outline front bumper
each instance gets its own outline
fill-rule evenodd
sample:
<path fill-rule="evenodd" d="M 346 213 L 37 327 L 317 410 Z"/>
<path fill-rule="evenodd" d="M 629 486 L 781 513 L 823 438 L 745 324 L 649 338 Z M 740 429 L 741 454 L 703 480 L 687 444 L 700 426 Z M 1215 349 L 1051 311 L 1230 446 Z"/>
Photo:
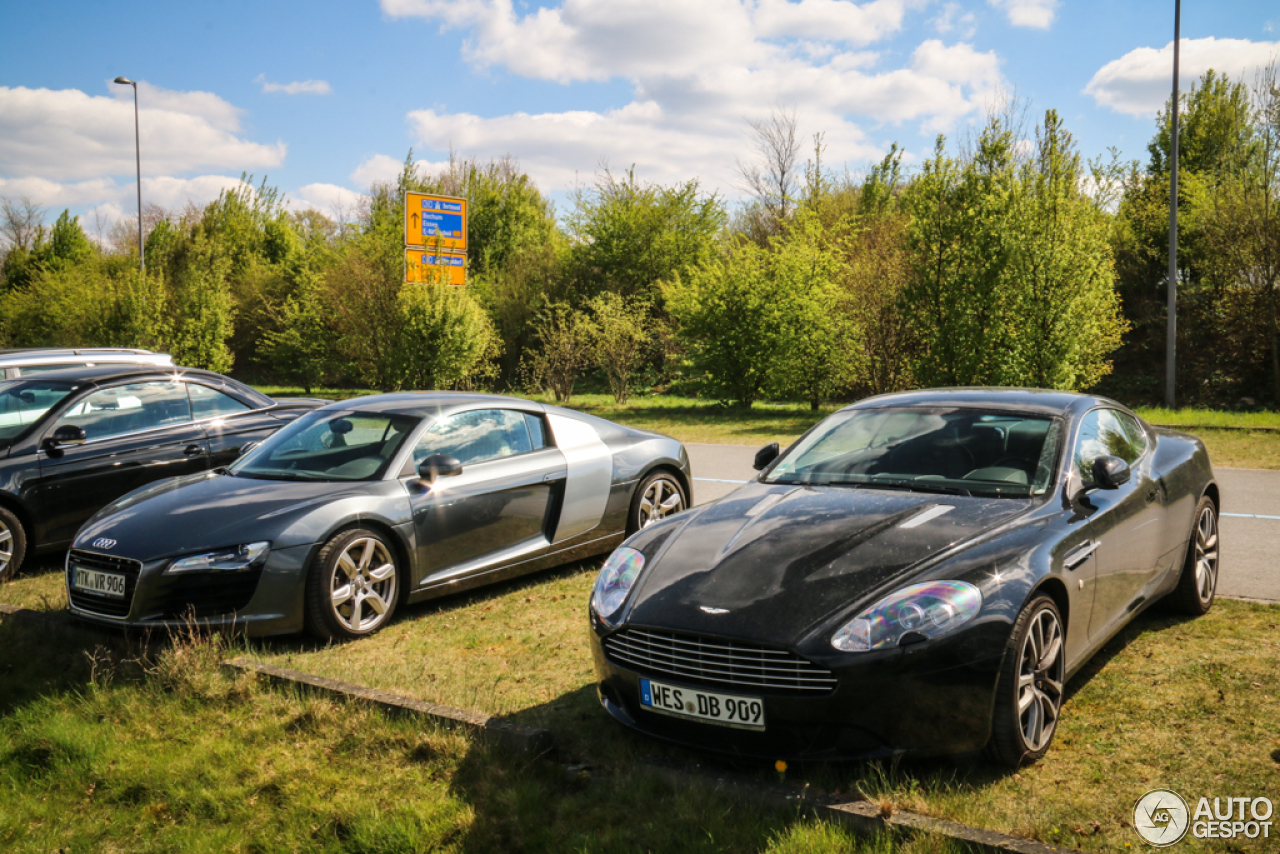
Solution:
<path fill-rule="evenodd" d="M 621 665 L 610 659 L 603 642 L 610 633 L 596 620 L 591 642 L 601 704 L 614 718 L 629 727 L 667 741 L 710 752 L 766 760 L 842 760 L 880 758 L 897 754 L 934 755 L 971 752 L 982 748 L 988 741 L 1003 642 L 1009 636 L 991 623 L 961 630 L 956 635 L 912 647 L 863 656 L 831 656 L 815 662 L 831 670 L 838 679 L 836 688 L 819 696 L 795 696 L 762 690 L 704 683 Z M 766 730 L 752 731 L 654 712 L 640 702 L 640 679 L 644 676 L 671 685 L 760 698 L 764 702 Z"/>
<path fill-rule="evenodd" d="M 305 572 L 314 544 L 271 550 L 260 568 L 244 572 L 167 574 L 163 571 L 172 558 L 143 562 L 86 549 L 74 550 L 98 559 L 117 561 L 118 567 L 104 569 L 126 575 L 124 599 L 97 596 L 73 589 L 70 552 L 63 572 L 71 616 L 100 625 L 151 630 L 182 628 L 193 625 L 256 636 L 286 634 L 302 632 Z"/>

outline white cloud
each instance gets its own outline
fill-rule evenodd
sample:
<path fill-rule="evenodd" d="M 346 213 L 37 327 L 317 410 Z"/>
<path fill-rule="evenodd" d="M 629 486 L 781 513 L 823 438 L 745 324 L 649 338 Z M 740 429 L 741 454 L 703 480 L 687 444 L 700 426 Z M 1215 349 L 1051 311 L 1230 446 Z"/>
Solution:
<path fill-rule="evenodd" d="M 369 188 L 375 183 L 394 182 L 399 176 L 403 168 L 403 162 L 384 154 L 375 154 L 364 160 L 350 175 L 350 180 L 354 185 L 364 188 Z"/>
<path fill-rule="evenodd" d="M 1015 26 L 1042 29 L 1047 29 L 1054 21 L 1059 0 L 987 0 L 990 5 L 1005 12 L 1010 24 Z"/>
<path fill-rule="evenodd" d="M 76 182 L 61 183 L 43 178 L 42 177 L 0 178 L 0 196 L 11 198 L 27 198 L 54 214 L 64 208 L 91 208 L 81 220 L 92 216 L 92 209 L 97 209 L 104 218 L 115 219 L 125 216 L 136 216 L 136 182 L 117 183 L 113 178 L 99 178 Z M 224 190 L 241 185 L 240 178 L 224 175 L 205 175 L 188 178 L 166 176 L 142 179 L 143 206 L 155 204 L 172 211 L 180 211 L 189 203 L 202 206 L 215 199 Z"/>
<path fill-rule="evenodd" d="M 938 15 L 929 22 L 934 26 L 935 31 L 945 36 L 954 32 L 960 39 L 968 39 L 973 37 L 977 31 L 976 16 L 971 12 L 965 12 L 959 2 L 945 2 Z"/>
<path fill-rule="evenodd" d="M 1103 66 L 1093 77 L 1083 91 L 1101 104 L 1121 113 L 1139 116 L 1149 116 L 1161 109 L 1171 96 L 1173 42 L 1160 49 L 1138 48 Z M 1250 83 L 1254 74 L 1262 67 L 1280 56 L 1280 42 L 1256 42 L 1248 40 L 1207 38 L 1183 39 L 1180 52 L 1180 85 L 1185 92 L 1191 83 L 1210 69 Z"/>
<path fill-rule="evenodd" d="M 260 74 L 253 82 L 260 84 L 264 93 L 282 93 L 290 95 L 307 94 L 317 94 L 324 95 L 331 94 L 332 89 L 329 83 L 323 80 L 316 80 L 296 81 L 285 84 L 276 83 L 267 81 L 264 75 Z"/>
<path fill-rule="evenodd" d="M 55 90 L 0 87 L 0 176 L 33 176 L 59 182 L 86 180 L 106 175 L 133 175 L 136 169 L 132 92 L 115 92 L 116 97 L 92 96 L 77 90 Z M 283 141 L 270 146 L 245 140 L 240 134 L 239 110 L 215 95 L 203 92 L 175 92 L 139 83 L 139 91 L 143 175 L 169 175 L 207 168 L 246 170 L 278 166 L 283 162 L 287 148 Z"/>
<path fill-rule="evenodd" d="M 296 193 L 296 198 L 289 198 L 288 207 L 294 210 L 315 209 L 338 221 L 350 221 L 353 213 L 361 208 L 369 198 L 362 194 L 337 185 L 324 183 L 313 183 L 302 187 Z"/>
<path fill-rule="evenodd" d="M 536 179 L 557 190 L 591 177 L 578 174 L 605 161 L 620 169 L 635 163 L 647 179 L 667 182 L 699 176 L 712 187 L 727 190 L 734 186 L 733 161 L 747 152 L 746 121 L 766 119 L 776 105 L 796 109 L 804 134 L 823 130 L 830 164 L 878 159 L 883 152 L 862 127 L 913 122 L 930 131 L 944 129 L 977 110 L 1002 83 L 997 56 L 966 44 L 927 40 L 906 56 L 866 49 L 901 29 L 907 12 L 924 6 L 923 0 L 876 0 L 859 4 L 829 0 L 702 0 L 570 0 L 523 14 L 508 0 L 382 0 L 383 10 L 392 17 L 417 16 L 466 31 L 464 56 L 479 67 L 498 67 L 524 77 L 562 82 L 628 80 L 634 89 L 630 102 L 615 109 L 483 117 L 438 106 L 409 113 L 416 143 L 438 151 L 453 149 L 484 158 L 514 154 Z"/>

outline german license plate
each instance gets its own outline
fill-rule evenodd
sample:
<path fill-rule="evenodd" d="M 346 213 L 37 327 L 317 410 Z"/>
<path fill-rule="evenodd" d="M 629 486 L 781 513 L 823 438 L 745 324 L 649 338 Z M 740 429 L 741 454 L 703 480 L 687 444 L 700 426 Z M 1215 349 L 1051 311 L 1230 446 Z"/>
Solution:
<path fill-rule="evenodd" d="M 762 698 L 714 693 L 686 687 L 669 685 L 647 679 L 640 679 L 642 705 L 656 712 L 699 720 L 722 725 L 747 729 L 765 730 L 765 716 Z"/>
<path fill-rule="evenodd" d="M 87 592 L 112 598 L 125 598 L 125 576 L 75 566 L 72 583 L 75 588 Z"/>

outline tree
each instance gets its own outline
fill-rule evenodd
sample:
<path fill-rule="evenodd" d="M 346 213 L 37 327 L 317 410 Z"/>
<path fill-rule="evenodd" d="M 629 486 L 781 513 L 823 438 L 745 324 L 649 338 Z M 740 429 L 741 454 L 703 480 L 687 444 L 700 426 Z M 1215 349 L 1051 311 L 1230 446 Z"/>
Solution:
<path fill-rule="evenodd" d="M 492 324 L 478 303 L 464 290 L 441 283 L 420 283 L 404 285 L 398 296 L 399 345 L 396 349 L 399 385 L 421 389 L 451 389 L 484 369 L 496 354 L 497 343 Z"/>
<path fill-rule="evenodd" d="M 605 374 L 616 402 L 623 405 L 629 399 L 633 376 L 643 363 L 653 337 L 646 327 L 652 322 L 650 311 L 645 304 L 635 301 L 627 301 L 615 294 L 606 293 L 599 296 L 589 304 L 590 313 L 587 323 L 592 357 L 597 367 Z"/>
<path fill-rule="evenodd" d="M 538 344 L 528 356 L 526 367 L 529 385 L 545 392 L 550 391 L 559 403 L 570 401 L 578 375 L 589 362 L 592 354 L 591 333 L 584 313 L 560 302 L 550 306 L 538 315 L 536 327 Z"/>
<path fill-rule="evenodd" d="M 571 242 L 569 262 L 577 296 L 585 301 L 607 291 L 628 299 L 640 299 L 661 310 L 661 286 L 690 270 L 712 254 L 715 238 L 727 220 L 719 197 L 702 193 L 696 180 L 668 187 L 638 181 L 633 168 L 621 179 L 606 170 L 591 190 L 577 189 L 573 195 L 574 208 L 566 222 Z"/>
<path fill-rule="evenodd" d="M 192 240 L 172 289 L 173 326 L 167 344 L 175 363 L 224 373 L 230 370 L 234 358 L 227 344 L 234 331 L 234 304 L 228 279 L 234 263 L 218 243 L 198 231 Z"/>
<path fill-rule="evenodd" d="M 749 406 L 762 397 L 786 351 L 796 317 L 794 294 L 788 291 L 788 284 L 772 274 L 770 252 L 751 241 L 741 240 L 727 244 L 716 255 L 664 288 L 667 306 L 690 353 L 694 368 L 704 377 L 709 388 L 722 399 Z"/>
<path fill-rule="evenodd" d="M 262 350 L 281 377 L 297 383 L 309 394 L 317 387 L 322 385 L 340 363 L 335 350 L 330 322 L 331 315 L 324 299 L 323 283 L 318 274 L 307 271 L 293 293 L 287 297 L 282 305 L 274 309 L 275 329 L 267 332 Z"/>
<path fill-rule="evenodd" d="M 767 120 L 749 121 L 752 156 L 747 162 L 738 161 L 737 168 L 745 189 L 754 198 L 756 228 L 751 230 L 761 233 L 750 235 L 761 242 L 767 237 L 779 234 L 783 226 L 789 219 L 796 203 L 795 195 L 800 182 L 798 163 L 800 147 L 795 109 L 774 108 Z"/>

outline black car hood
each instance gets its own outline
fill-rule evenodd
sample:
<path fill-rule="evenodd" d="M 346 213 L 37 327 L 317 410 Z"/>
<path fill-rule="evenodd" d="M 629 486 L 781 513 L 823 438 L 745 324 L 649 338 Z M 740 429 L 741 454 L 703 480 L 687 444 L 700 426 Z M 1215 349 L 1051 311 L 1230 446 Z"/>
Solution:
<path fill-rule="evenodd" d="M 103 509 L 81 528 L 75 540 L 75 547 L 88 547 L 99 536 L 117 541 L 110 553 L 145 561 L 170 555 L 273 539 L 298 513 L 318 503 L 327 502 L 357 491 L 328 482 L 266 480 L 210 472 L 164 480 L 130 494 Z"/>
<path fill-rule="evenodd" d="M 839 612 L 908 577 L 920 563 L 1031 508 L 1028 500 L 973 497 L 860 488 L 749 484 L 716 503 L 692 514 L 682 528 L 663 540 L 633 595 L 627 623 L 787 645 L 796 645 L 810 631 Z M 726 613 L 707 613 L 703 608 L 722 609 Z"/>

